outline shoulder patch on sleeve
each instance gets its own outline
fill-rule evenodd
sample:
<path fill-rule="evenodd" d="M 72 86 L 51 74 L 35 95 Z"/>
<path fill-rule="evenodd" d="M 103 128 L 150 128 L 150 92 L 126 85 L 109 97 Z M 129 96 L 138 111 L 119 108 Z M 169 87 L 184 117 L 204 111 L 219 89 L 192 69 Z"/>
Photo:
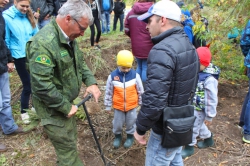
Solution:
<path fill-rule="evenodd" d="M 39 55 L 35 60 L 35 62 L 40 63 L 47 65 L 51 65 L 51 61 L 49 57 L 46 55 Z"/>

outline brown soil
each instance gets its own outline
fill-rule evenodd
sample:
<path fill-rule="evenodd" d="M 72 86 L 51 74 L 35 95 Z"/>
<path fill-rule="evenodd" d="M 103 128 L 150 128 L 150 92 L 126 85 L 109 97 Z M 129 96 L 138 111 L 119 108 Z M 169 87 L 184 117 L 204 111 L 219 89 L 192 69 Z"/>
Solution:
<path fill-rule="evenodd" d="M 213 124 L 208 128 L 213 132 L 215 141 L 215 146 L 210 148 L 199 150 L 201 149 L 195 148 L 195 154 L 184 161 L 185 165 L 207 165 L 211 166 L 236 165 L 250 165 L 250 149 L 249 144 L 244 144 L 242 141 L 242 136 L 240 130 L 235 124 L 239 119 L 242 104 L 247 91 L 248 84 L 245 82 L 234 84 L 224 79 L 220 79 L 219 84 L 219 103 L 217 109 L 217 115 L 213 120 Z M 142 146 L 135 142 L 131 148 L 127 149 L 123 148 L 122 146 L 117 150 L 112 147 L 114 136 L 112 132 L 112 124 L 113 114 L 108 114 L 104 112 L 103 99 L 105 82 L 109 73 L 116 67 L 114 58 L 117 52 L 122 49 L 130 49 L 130 44 L 128 38 L 123 35 L 120 36 L 123 41 L 115 41 L 117 44 L 112 43 L 113 47 L 108 47 L 110 43 L 114 42 L 106 37 L 102 37 L 102 57 L 105 61 L 105 68 L 96 72 L 96 76 L 98 80 L 102 95 L 97 105 L 91 98 L 91 101 L 87 102 L 87 108 L 90 113 L 90 116 L 107 163 L 111 163 L 111 165 L 124 166 L 143 166 L 144 164 L 146 146 Z M 36 166 L 52 166 L 56 165 L 56 157 L 54 149 L 49 140 L 44 134 L 41 125 L 28 134 L 9 137 L 2 135 L 0 141 L 8 146 L 8 152 L 1 152 L 0 161 L 0 165 L 13 165 Z M 81 158 L 86 166 L 99 166 L 104 165 L 87 121 L 78 120 L 78 145 L 80 158 Z M 90 42 L 87 39 L 81 46 L 86 49 Z M 83 87 L 80 93 L 81 98 L 85 88 Z M 89 60 L 87 64 L 91 64 Z M 15 117 L 16 119 L 20 119 L 19 117 Z M 91 69 L 93 66 L 89 65 Z M 125 140 L 125 135 L 123 141 Z"/>

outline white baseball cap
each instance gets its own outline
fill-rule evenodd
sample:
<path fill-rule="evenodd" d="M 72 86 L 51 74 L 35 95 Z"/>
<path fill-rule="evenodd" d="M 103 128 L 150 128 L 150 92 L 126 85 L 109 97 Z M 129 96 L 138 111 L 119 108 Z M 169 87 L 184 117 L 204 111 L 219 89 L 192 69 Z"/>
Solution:
<path fill-rule="evenodd" d="M 174 20 L 178 22 L 181 22 L 181 10 L 178 5 L 174 2 L 169 0 L 162 0 L 158 2 L 150 7 L 148 11 L 142 15 L 136 18 L 141 21 L 148 22 L 148 20 L 152 15 L 156 15 L 164 17 L 169 19 Z"/>

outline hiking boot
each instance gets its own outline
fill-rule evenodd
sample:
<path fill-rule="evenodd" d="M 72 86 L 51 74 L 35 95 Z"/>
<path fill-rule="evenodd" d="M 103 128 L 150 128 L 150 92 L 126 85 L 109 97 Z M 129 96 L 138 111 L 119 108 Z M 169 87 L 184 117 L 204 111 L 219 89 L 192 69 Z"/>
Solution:
<path fill-rule="evenodd" d="M 244 142 L 250 144 L 250 135 L 244 134 L 242 139 L 243 141 Z"/>
<path fill-rule="evenodd" d="M 198 142 L 197 144 L 198 148 L 201 148 L 199 149 L 210 147 L 214 145 L 213 135 L 211 132 L 211 137 L 208 138 L 203 140 L 203 141 Z"/>
<path fill-rule="evenodd" d="M 3 144 L 0 143 L 0 152 L 4 152 L 7 151 L 7 147 Z"/>
<path fill-rule="evenodd" d="M 9 134 L 6 134 L 10 136 L 11 136 L 19 134 L 20 135 L 26 134 L 26 133 L 30 132 L 30 130 L 26 131 L 22 129 L 24 128 L 21 127 L 17 127 L 19 128 L 13 132 Z"/>
<path fill-rule="evenodd" d="M 131 134 L 127 134 L 127 138 L 124 144 L 124 147 L 127 148 L 131 147 L 133 144 L 134 140 L 134 136 Z"/>
<path fill-rule="evenodd" d="M 185 158 L 190 156 L 194 154 L 194 146 L 191 146 L 187 145 L 183 147 L 185 148 L 181 150 L 183 151 L 181 153 L 183 159 L 185 159 Z"/>
<path fill-rule="evenodd" d="M 115 137 L 115 141 L 114 139 L 113 145 L 115 149 L 119 148 L 121 143 L 122 138 L 121 134 L 116 134 Z"/>
<path fill-rule="evenodd" d="M 30 118 L 28 113 L 26 112 L 27 113 L 22 113 L 21 116 L 21 118 L 24 124 L 29 124 L 30 122 L 29 118 Z"/>

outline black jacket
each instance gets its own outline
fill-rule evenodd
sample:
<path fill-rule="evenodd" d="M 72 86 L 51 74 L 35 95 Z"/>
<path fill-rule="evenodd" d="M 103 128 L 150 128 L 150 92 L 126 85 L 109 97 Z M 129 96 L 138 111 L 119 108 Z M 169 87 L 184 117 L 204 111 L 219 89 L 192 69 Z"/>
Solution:
<path fill-rule="evenodd" d="M 32 1 L 31 2 L 31 7 L 33 11 L 33 12 L 37 12 L 37 9 L 40 8 L 40 14 L 39 21 L 45 20 L 44 19 L 48 13 L 51 16 L 53 14 L 54 8 L 54 4 L 53 0 L 34 0 Z"/>
<path fill-rule="evenodd" d="M 116 1 L 115 3 L 114 1 L 114 14 L 118 16 L 122 15 L 123 13 L 124 15 L 124 10 L 126 7 L 125 3 L 120 1 Z"/>
<path fill-rule="evenodd" d="M 67 2 L 67 0 L 54 0 L 54 14 L 57 15 L 58 13 L 59 8 L 60 9 L 63 4 Z"/>
<path fill-rule="evenodd" d="M 147 61 L 148 68 L 147 71 L 147 80 L 145 86 L 145 91 L 142 97 L 142 105 L 136 121 L 137 131 L 139 135 L 143 135 L 148 130 L 152 128 L 155 133 L 162 135 L 163 133 L 163 111 L 166 106 L 180 106 L 187 105 L 189 99 L 191 95 L 192 90 L 196 84 L 198 74 L 199 70 L 199 63 L 198 56 L 194 47 L 181 27 L 176 27 L 162 33 L 156 37 L 152 38 L 154 45 L 149 54 Z"/>
<path fill-rule="evenodd" d="M 2 9 L 0 9 L 0 74 L 2 74 L 8 71 L 7 63 L 13 61 L 13 59 L 9 50 L 6 45 L 5 40 L 5 23 L 4 19 L 2 15 Z"/>

